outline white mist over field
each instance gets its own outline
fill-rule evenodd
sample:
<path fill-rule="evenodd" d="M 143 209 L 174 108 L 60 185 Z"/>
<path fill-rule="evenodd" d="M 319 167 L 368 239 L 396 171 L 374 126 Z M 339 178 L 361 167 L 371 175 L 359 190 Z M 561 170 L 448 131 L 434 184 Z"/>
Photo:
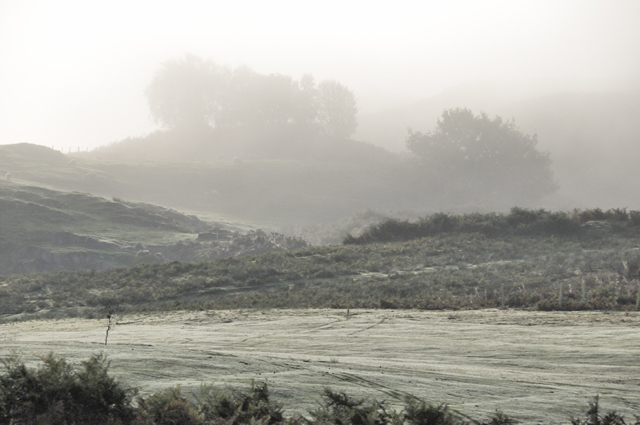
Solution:
<path fill-rule="evenodd" d="M 596 1 L 575 0 L 514 2 L 505 0 L 477 1 L 375 3 L 360 1 L 297 2 L 293 0 L 220 2 L 190 1 L 113 1 L 109 2 L 14 0 L 0 0 L 0 144 L 28 142 L 71 151 L 89 149 L 131 136 L 143 135 L 155 129 L 143 93 L 162 61 L 189 53 L 232 67 L 246 65 L 262 74 L 281 73 L 297 79 L 309 72 L 319 80 L 336 79 L 355 92 L 362 117 L 445 93 L 451 87 L 501 87 L 501 93 L 495 93 L 514 101 L 562 92 L 617 91 L 640 87 L 640 3 L 632 0 Z M 467 106 L 484 109 L 490 114 L 501 112 L 463 99 Z M 368 134 L 364 119 L 357 137 L 365 140 Z M 370 140 L 396 149 L 398 141 Z"/>

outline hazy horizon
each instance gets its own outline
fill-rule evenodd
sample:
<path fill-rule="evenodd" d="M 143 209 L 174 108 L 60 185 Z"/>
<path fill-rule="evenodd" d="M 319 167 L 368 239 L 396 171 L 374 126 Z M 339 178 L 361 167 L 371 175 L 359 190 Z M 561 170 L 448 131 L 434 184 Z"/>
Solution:
<path fill-rule="evenodd" d="M 143 135 L 154 129 L 143 93 L 161 62 L 190 53 L 230 66 L 246 65 L 263 74 L 278 73 L 298 78 L 307 72 L 319 79 L 336 79 L 355 92 L 362 115 L 388 109 L 440 94 L 450 88 L 480 84 L 504 85 L 527 95 L 545 94 L 557 91 L 619 90 L 640 86 L 640 25 L 640 3 L 632 1 L 596 2 L 577 1 L 516 3 L 507 1 L 429 3 L 395 2 L 393 8 L 356 2 L 326 2 L 315 6 L 291 1 L 215 3 L 199 2 L 112 2 L 101 5 L 76 1 L 51 2 L 2 0 L 0 8 L 0 144 L 27 142 L 71 150 L 93 148 L 132 136 Z"/>

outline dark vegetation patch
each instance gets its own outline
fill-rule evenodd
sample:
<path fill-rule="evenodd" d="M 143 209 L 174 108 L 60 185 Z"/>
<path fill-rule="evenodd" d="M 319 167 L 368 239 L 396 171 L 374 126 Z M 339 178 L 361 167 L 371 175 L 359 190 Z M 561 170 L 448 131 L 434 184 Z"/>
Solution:
<path fill-rule="evenodd" d="M 624 209 L 612 209 L 605 211 L 598 209 L 568 212 L 553 212 L 542 209 L 536 210 L 520 208 L 512 208 L 508 214 L 498 213 L 481 214 L 477 213 L 459 215 L 443 213 L 430 215 L 413 222 L 407 220 L 387 219 L 366 229 L 357 236 L 348 235 L 343 239 L 343 244 L 363 244 L 379 242 L 405 241 L 443 234 L 469 234 L 476 233 L 488 236 L 523 235 L 532 235 L 561 236 L 583 234 L 589 234 L 591 228 L 605 228 L 614 232 L 626 232 L 631 227 L 640 227 L 640 211 L 628 211 Z"/>
<path fill-rule="evenodd" d="M 127 312 L 187 309 L 279 308 L 403 308 L 434 309 L 521 308 L 545 310 L 631 310 L 639 308 L 640 262 L 640 228 L 624 210 L 574 212 L 570 214 L 515 209 L 508 215 L 446 216 L 454 225 L 431 236 L 399 242 L 320 246 L 193 263 L 179 262 L 140 265 L 103 271 L 77 271 L 0 277 L 0 312 L 4 320 L 33 317 L 102 316 L 106 310 Z M 270 241 L 267 234 L 256 232 L 248 235 L 253 240 L 248 246 L 258 246 L 260 241 Z M 227 238 L 226 232 L 204 232 L 201 239 Z M 469 221 L 480 225 L 456 232 L 456 227 Z M 557 223 L 564 223 L 568 217 L 569 222 L 556 233 L 551 231 Z"/>
<path fill-rule="evenodd" d="M 64 359 L 50 354 L 42 358 L 42 364 L 38 369 L 28 368 L 15 357 L 4 360 L 4 370 L 0 375 L 0 424 L 121 424 L 155 425 L 184 424 L 216 424 L 235 425 L 250 424 L 277 425 L 281 424 L 296 425 L 460 425 L 464 424 L 489 425 L 510 425 L 517 422 L 500 410 L 488 418 L 475 419 L 461 416 L 444 404 L 435 405 L 411 396 L 406 396 L 404 409 L 397 410 L 389 407 L 384 402 L 372 399 L 356 399 L 342 392 L 325 389 L 317 408 L 302 415 L 284 416 L 284 404 L 272 400 L 266 383 L 254 383 L 247 392 L 219 389 L 203 383 L 198 394 L 183 394 L 179 386 L 157 392 L 145 397 L 139 396 L 137 389 L 109 376 L 109 363 L 103 355 L 92 356 L 76 369 Z M 571 418 L 572 425 L 614 425 L 639 424 L 638 419 L 627 422 L 623 416 L 615 412 L 602 413 L 597 396 L 589 405 L 586 418 Z"/>

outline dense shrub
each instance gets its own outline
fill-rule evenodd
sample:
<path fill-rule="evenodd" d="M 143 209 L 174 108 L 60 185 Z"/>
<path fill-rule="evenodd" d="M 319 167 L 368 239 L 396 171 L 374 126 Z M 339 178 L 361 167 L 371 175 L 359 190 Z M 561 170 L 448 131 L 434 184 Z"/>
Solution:
<path fill-rule="evenodd" d="M 490 213 L 485 214 L 475 213 L 460 215 L 441 213 L 430 215 L 413 222 L 406 220 L 388 219 L 380 223 L 370 226 L 357 236 L 349 234 L 343 239 L 343 244 L 348 245 L 384 242 L 404 241 L 449 233 L 477 233 L 489 236 L 522 235 L 532 235 L 563 236 L 580 234 L 588 231 L 582 225 L 592 221 L 608 221 L 616 225 L 627 224 L 631 226 L 640 226 L 640 212 L 623 209 L 612 209 L 605 211 L 598 209 L 581 211 L 576 209 L 572 213 L 560 212 L 553 212 L 542 209 L 535 210 L 513 207 L 508 214 Z"/>
<path fill-rule="evenodd" d="M 424 401 L 422 401 L 409 397 L 406 401 L 405 413 L 404 416 L 409 425 L 452 425 L 460 423 L 459 417 L 458 419 L 449 411 L 448 406 L 442 404 L 436 406 L 428 404 Z"/>
<path fill-rule="evenodd" d="M 283 422 L 282 406 L 270 400 L 267 384 L 254 382 L 248 394 L 230 391 L 223 392 L 215 391 L 211 386 L 201 385 L 200 397 L 196 398 L 203 420 L 215 423 L 223 421 L 227 425 L 237 425 L 249 423 L 258 423 L 264 425 L 274 425 Z"/>
<path fill-rule="evenodd" d="M 4 361 L 5 373 L 0 376 L 0 424 L 73 424 L 130 424 L 134 417 L 134 410 L 131 403 L 136 391 L 124 385 L 108 375 L 108 363 L 103 355 L 97 355 L 82 363 L 82 367 L 76 372 L 63 358 L 59 359 L 50 354 L 42 358 L 43 364 L 39 369 L 29 369 L 15 358 Z"/>
<path fill-rule="evenodd" d="M 328 388 L 324 390 L 323 399 L 324 403 L 321 407 L 310 413 L 311 418 L 310 423 L 316 425 L 402 425 L 403 421 L 403 417 L 395 411 L 387 411 L 382 403 L 376 401 L 364 400 L 355 400 L 342 392 L 335 392 Z"/>
<path fill-rule="evenodd" d="M 137 417 L 137 423 L 141 425 L 196 425 L 202 423 L 201 418 L 196 408 L 192 402 L 184 397 L 179 386 L 155 393 L 146 399 L 140 398 Z"/>

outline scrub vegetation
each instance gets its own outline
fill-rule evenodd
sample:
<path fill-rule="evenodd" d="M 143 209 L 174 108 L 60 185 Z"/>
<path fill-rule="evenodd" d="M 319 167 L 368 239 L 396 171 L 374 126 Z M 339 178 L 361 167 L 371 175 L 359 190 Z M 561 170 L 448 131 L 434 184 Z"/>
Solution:
<path fill-rule="evenodd" d="M 636 212 L 591 210 L 568 213 L 514 209 L 509 214 L 433 215 L 414 222 L 390 220 L 371 227 L 359 236 L 348 236 L 344 245 L 312 246 L 299 249 L 195 263 L 176 262 L 140 265 L 103 271 L 69 271 L 32 275 L 15 275 L 0 277 L 0 311 L 6 319 L 15 315 L 50 317 L 102 314 L 105 308 L 126 311 L 251 308 L 377 308 L 472 309 L 492 307 L 522 308 L 544 310 L 632 310 L 638 308 L 640 268 L 639 226 Z"/>

